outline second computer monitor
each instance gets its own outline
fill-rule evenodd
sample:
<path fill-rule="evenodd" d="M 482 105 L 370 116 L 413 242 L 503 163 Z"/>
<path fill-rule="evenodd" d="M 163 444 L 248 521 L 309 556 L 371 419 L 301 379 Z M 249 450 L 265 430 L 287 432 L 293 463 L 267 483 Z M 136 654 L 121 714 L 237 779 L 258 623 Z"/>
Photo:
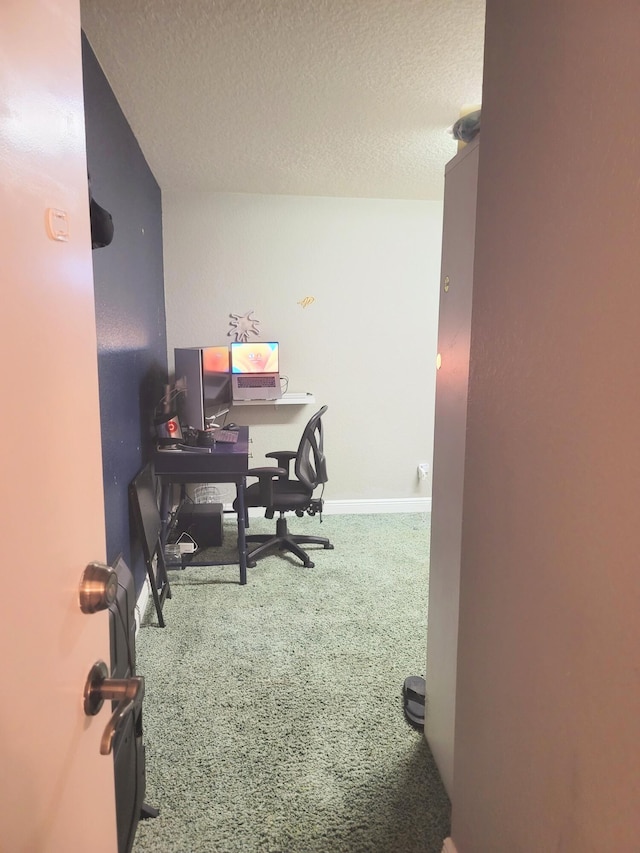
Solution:
<path fill-rule="evenodd" d="M 185 379 L 185 389 L 178 399 L 180 420 L 183 427 L 190 426 L 203 431 L 207 426 L 207 419 L 229 408 L 232 398 L 228 345 L 207 347 L 178 348 L 174 350 L 176 380 Z"/>

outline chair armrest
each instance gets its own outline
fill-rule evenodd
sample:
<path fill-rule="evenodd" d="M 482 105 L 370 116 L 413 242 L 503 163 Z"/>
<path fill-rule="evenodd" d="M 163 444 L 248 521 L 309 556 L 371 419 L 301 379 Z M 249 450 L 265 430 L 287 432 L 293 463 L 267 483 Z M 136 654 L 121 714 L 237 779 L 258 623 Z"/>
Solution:
<path fill-rule="evenodd" d="M 260 501 L 262 506 L 269 507 L 273 504 L 273 483 L 274 479 L 286 478 L 288 473 L 285 468 L 271 466 L 265 467 L 252 468 L 247 471 L 248 476 L 257 477 L 259 482 Z"/>
<path fill-rule="evenodd" d="M 266 467 L 260 467 L 248 469 L 246 472 L 248 476 L 253 476 L 258 478 L 267 477 L 271 479 L 274 477 L 279 477 L 287 473 L 286 469 L 279 467 L 270 466 Z"/>
<path fill-rule="evenodd" d="M 290 462 L 296 458 L 297 453 L 293 451 L 276 451 L 264 454 L 268 458 L 275 458 L 278 466 L 285 469 L 285 476 L 288 480 L 290 477 Z"/>

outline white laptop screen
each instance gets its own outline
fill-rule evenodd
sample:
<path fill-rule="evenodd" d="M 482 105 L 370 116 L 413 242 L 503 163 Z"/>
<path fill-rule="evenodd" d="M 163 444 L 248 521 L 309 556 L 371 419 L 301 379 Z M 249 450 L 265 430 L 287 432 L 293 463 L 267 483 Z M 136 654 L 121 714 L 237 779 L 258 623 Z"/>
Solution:
<path fill-rule="evenodd" d="M 275 342 L 231 342 L 231 370 L 233 374 L 268 373 L 279 373 L 279 344 Z"/>

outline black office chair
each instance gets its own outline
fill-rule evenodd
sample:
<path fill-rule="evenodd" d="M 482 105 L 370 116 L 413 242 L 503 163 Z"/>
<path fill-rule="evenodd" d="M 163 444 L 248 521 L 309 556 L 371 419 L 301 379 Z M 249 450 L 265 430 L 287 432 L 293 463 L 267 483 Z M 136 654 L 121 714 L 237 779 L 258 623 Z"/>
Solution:
<path fill-rule="evenodd" d="M 297 451 L 283 451 L 266 453 L 266 457 L 276 459 L 277 467 L 250 468 L 247 475 L 257 477 L 259 481 L 247 487 L 245 494 L 245 506 L 250 507 L 266 507 L 265 517 L 271 519 L 278 512 L 275 535 L 263 534 L 251 534 L 246 536 L 247 544 L 260 543 L 247 553 L 247 567 L 255 567 L 257 558 L 276 548 L 282 551 L 290 551 L 302 560 L 305 567 L 313 568 L 314 564 L 300 544 L 318 544 L 329 550 L 334 547 L 326 537 L 291 534 L 288 529 L 285 513 L 292 511 L 301 518 L 305 512 L 313 515 L 322 511 L 322 498 L 314 498 L 313 494 L 317 487 L 325 484 L 328 480 L 326 464 L 323 448 L 323 428 L 321 419 L 328 407 L 324 405 L 309 421 L 304 430 Z M 290 477 L 290 463 L 294 460 L 295 479 Z"/>

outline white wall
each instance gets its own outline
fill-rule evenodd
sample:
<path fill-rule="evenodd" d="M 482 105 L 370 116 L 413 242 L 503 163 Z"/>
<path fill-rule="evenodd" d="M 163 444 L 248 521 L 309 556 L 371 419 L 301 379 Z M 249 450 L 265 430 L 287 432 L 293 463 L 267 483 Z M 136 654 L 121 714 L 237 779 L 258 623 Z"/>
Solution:
<path fill-rule="evenodd" d="M 289 377 L 289 391 L 313 391 L 318 406 L 327 403 L 326 444 L 330 481 L 324 494 L 327 501 L 413 500 L 430 498 L 430 480 L 417 482 L 416 463 L 432 458 L 435 367 L 442 212 L 442 202 L 222 194 L 163 196 L 166 306 L 169 359 L 172 366 L 174 347 L 210 345 L 229 342 L 230 313 L 256 312 L 262 340 L 279 340 L 281 345 L 281 372 Z M 259 465 L 266 450 L 295 449 L 302 427 L 315 408 L 285 406 L 262 408 L 234 408 L 231 419 L 252 426 L 254 461 Z M 305 309 L 300 303 L 308 296 L 315 300 Z M 385 438 L 391 428 L 395 438 Z"/>

